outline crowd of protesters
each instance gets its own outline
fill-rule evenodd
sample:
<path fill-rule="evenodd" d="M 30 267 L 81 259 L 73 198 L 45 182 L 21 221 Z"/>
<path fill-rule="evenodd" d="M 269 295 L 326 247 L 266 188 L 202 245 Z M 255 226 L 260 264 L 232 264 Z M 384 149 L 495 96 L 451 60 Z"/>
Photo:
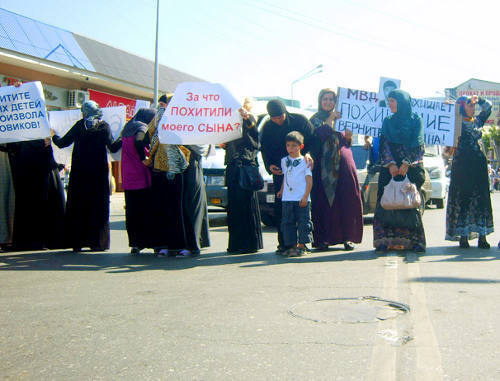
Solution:
<path fill-rule="evenodd" d="M 61 148 L 74 144 L 67 196 L 67 201 L 58 171 L 60 167 L 54 160 L 50 139 L 0 145 L 0 246 L 4 250 L 72 249 L 75 253 L 87 248 L 93 251 L 104 251 L 110 248 L 109 208 L 110 198 L 108 151 L 116 152 L 121 148 L 122 176 L 126 208 L 126 227 L 132 254 L 138 254 L 144 249 L 153 249 L 158 256 L 198 256 L 201 249 L 210 245 L 207 201 L 201 160 L 211 148 L 207 145 L 182 145 L 164 144 L 159 141 L 157 127 L 172 95 L 160 96 L 157 109 L 141 109 L 125 125 L 118 139 L 113 140 L 109 125 L 102 120 L 102 112 L 97 102 L 87 101 L 82 106 L 82 117 L 63 137 L 53 133 L 52 143 Z M 269 117 L 259 132 L 250 100 L 246 100 L 240 112 L 243 121 L 242 138 L 220 145 L 225 149 L 226 181 L 228 193 L 228 254 L 255 253 L 263 248 L 259 207 L 256 191 L 245 189 L 241 184 L 242 166 L 258 167 L 257 154 L 261 151 L 266 171 L 273 176 L 278 245 L 276 253 L 285 256 L 300 256 L 310 251 L 308 244 L 319 251 L 340 243 L 348 251 L 363 240 L 362 198 L 351 147 L 352 133 L 335 131 L 335 121 L 342 116 L 335 109 L 337 98 L 333 89 L 323 89 L 318 96 L 318 112 L 309 120 L 302 115 L 288 112 L 281 100 L 270 100 L 267 105 Z M 380 205 L 384 187 L 393 179 L 397 181 L 407 178 L 419 189 L 425 181 L 423 127 L 421 118 L 412 111 L 410 94 L 402 90 L 391 90 L 387 102 L 392 114 L 385 118 L 374 154 L 381 166 L 378 183 L 377 203 L 373 224 L 373 244 L 376 251 L 407 250 L 422 253 L 427 249 L 424 227 L 419 209 L 387 211 Z M 487 160 L 478 144 L 482 128 L 491 111 L 491 102 L 475 96 L 457 99 L 462 119 L 462 131 L 452 162 L 450 188 L 446 216 L 446 239 L 458 241 L 461 248 L 469 248 L 469 240 L 478 237 L 478 248 L 489 249 L 486 236 L 494 231 Z M 482 110 L 474 117 L 476 104 Z"/>

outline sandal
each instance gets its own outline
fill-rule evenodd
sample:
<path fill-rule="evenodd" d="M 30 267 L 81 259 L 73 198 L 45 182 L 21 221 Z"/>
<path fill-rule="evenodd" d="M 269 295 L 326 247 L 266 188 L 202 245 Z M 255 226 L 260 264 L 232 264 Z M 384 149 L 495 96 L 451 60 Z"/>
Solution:
<path fill-rule="evenodd" d="M 293 247 L 288 250 L 288 257 L 297 257 L 301 256 L 305 253 L 305 249 L 301 247 Z"/>

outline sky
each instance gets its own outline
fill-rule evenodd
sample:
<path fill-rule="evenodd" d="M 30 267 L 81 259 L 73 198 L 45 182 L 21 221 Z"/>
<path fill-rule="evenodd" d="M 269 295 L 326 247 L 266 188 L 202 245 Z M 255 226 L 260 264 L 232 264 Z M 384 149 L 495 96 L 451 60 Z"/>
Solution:
<path fill-rule="evenodd" d="M 323 71 L 293 84 L 294 98 L 300 100 L 303 106 L 316 106 L 319 89 L 347 87 L 378 92 L 380 76 L 400 79 L 402 88 L 415 97 L 442 97 L 445 88 L 454 87 L 471 78 L 500 82 L 500 55 L 496 39 L 498 35 L 497 17 L 500 13 L 500 0 L 485 0 L 476 2 L 459 0 L 225 0 L 200 1 L 195 0 L 160 0 L 159 63 L 212 82 L 221 83 L 237 96 L 281 96 L 290 99 L 292 84 L 318 65 L 323 65 Z M 84 2 L 61 0 L 0 0 L 0 7 L 99 41 L 154 61 L 156 13 L 156 0 L 88 0 Z"/>

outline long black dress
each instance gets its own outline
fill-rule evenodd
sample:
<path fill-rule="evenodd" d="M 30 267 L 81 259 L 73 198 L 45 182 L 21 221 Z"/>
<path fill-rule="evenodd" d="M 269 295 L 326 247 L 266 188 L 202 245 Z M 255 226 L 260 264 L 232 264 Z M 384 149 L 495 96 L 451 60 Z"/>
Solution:
<path fill-rule="evenodd" d="M 55 249 L 64 247 L 63 231 L 64 221 L 64 204 L 65 200 L 64 191 L 59 175 L 57 165 L 53 157 L 52 147 L 45 145 L 44 139 L 7 144 L 8 148 L 12 173 L 14 182 L 15 196 L 14 230 L 12 245 L 14 250 L 36 250 L 46 248 Z"/>
<path fill-rule="evenodd" d="M 183 198 L 183 218 L 186 237 L 186 248 L 191 251 L 192 255 L 195 256 L 199 254 L 201 248 L 210 246 L 209 234 L 207 197 L 206 196 L 202 165 L 202 156 L 207 151 L 205 146 L 190 145 L 186 146 L 191 152 L 189 166 L 183 173 L 183 181 L 184 185 Z"/>
<path fill-rule="evenodd" d="M 258 166 L 257 159 L 257 155 L 259 146 L 258 139 L 258 133 L 255 120 L 252 116 L 247 120 L 243 120 L 243 136 L 239 139 L 227 143 L 225 160 L 226 168 L 226 181 L 228 198 L 227 217 L 228 229 L 229 235 L 227 252 L 234 253 L 254 252 L 263 248 L 262 230 L 258 200 L 256 192 L 243 189 L 239 186 L 239 170 L 240 166 L 245 165 Z"/>
<path fill-rule="evenodd" d="M 55 135 L 52 140 L 61 149 L 74 143 L 70 176 L 68 188 L 68 198 L 66 206 L 66 224 L 68 245 L 74 249 L 80 249 L 84 247 L 89 247 L 94 250 L 105 250 L 110 248 L 109 214 L 110 191 L 107 147 L 112 148 L 112 135 L 108 124 L 101 121 L 93 128 L 86 128 L 82 118 L 61 138 Z"/>

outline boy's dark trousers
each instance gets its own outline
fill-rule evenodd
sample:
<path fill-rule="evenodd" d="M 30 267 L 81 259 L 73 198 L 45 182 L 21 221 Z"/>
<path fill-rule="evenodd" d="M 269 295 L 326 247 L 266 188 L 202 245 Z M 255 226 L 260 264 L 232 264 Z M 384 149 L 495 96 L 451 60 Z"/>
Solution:
<path fill-rule="evenodd" d="M 282 216 L 281 229 L 283 233 L 284 243 L 286 247 L 294 246 L 298 243 L 303 244 L 310 243 L 312 239 L 312 224 L 310 216 L 310 203 L 309 201 L 305 207 L 299 207 L 299 201 L 282 201 Z M 298 242 L 297 239 L 297 231 L 298 233 Z"/>

